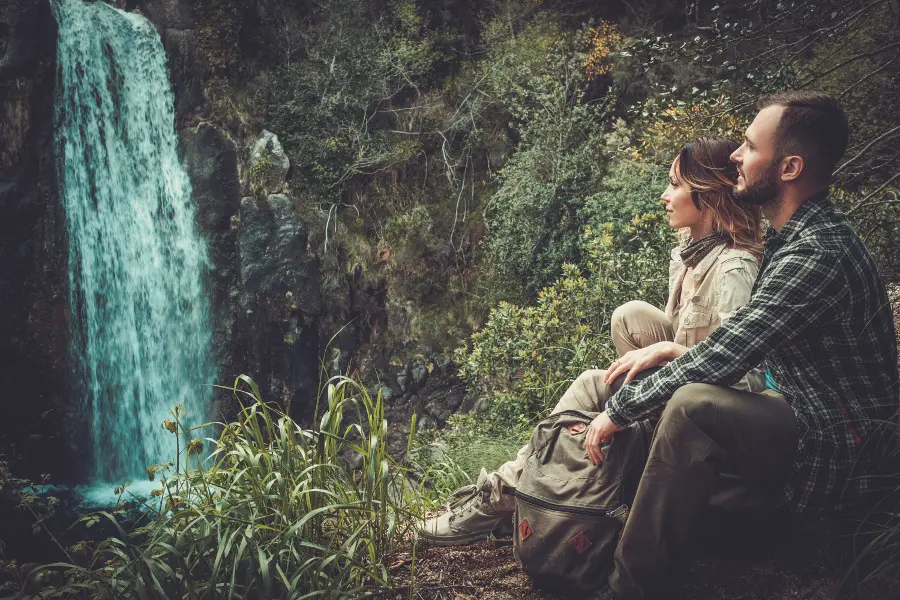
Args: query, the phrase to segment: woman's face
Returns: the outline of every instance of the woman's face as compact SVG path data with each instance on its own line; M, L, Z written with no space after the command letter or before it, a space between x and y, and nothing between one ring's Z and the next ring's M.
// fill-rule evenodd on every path
M675 158L669 172L669 185L660 197L665 203L665 209L669 219L669 226L676 229L687 227L691 228L697 225L702 221L703 215L702 211L696 208L691 198L691 190L689 185L677 176L678 157Z

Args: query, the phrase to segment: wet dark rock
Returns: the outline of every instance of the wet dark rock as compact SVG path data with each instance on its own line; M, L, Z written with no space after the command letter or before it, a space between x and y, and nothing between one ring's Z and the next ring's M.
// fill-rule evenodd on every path
M180 131L180 151L183 163L191 179L193 194L198 206L198 220L202 233L231 231L231 218L238 214L240 204L240 186L237 172L238 164L237 151L235 145L223 130L211 124L202 123L194 128L187 128Z
M196 21L193 8L195 1L183 0L141 0L140 7L147 18L159 26L164 28L185 29L192 29L196 27Z
M202 111L205 104L204 83L199 67L198 41L195 31L170 27L163 29L160 33L163 45L166 50L175 100L176 121L181 122L193 115Z
M239 364L243 370L256 378L267 400L280 400L294 417L302 416L315 400L318 381L318 319L322 310L318 260L307 251L308 228L298 217L291 199L282 195L271 195L265 200L246 197L241 200L239 227L240 274L241 286L240 298L241 348L245 351Z
M35 68L44 58L48 40L55 30L47 3L40 0L0 0L0 81L7 81L16 77L29 75L30 70Z
M0 143L0 220L3 224L0 241L0 385L9 401L4 406L4 427L0 429L0 446L9 461L17 466L19 473L34 475L51 471L56 477L77 476L78 428L66 426L75 422L75 408L66 389L69 372L66 249L64 217L56 189L53 140L53 95L56 66L56 27L49 3L39 0L0 0Z
M194 13L194 2L186 0L129 0L123 4L120 0L120 8L128 10L138 10L157 27L164 47L166 51L175 101L176 123L181 124L187 122L194 116L203 112L205 106L204 83L204 73L200 63L199 46L196 29L197 23Z

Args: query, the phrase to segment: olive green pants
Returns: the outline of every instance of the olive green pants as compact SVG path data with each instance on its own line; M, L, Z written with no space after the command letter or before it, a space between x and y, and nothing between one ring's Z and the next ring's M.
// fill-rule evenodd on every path
M668 597L671 581L685 569L693 534L701 515L720 485L719 472L726 471L733 474L758 499L773 505L780 493L793 459L800 432L793 412L783 396L774 392L753 393L710 384L692 383L678 389L666 404L655 430L646 466L615 556L615 568L608 581L620 600Z

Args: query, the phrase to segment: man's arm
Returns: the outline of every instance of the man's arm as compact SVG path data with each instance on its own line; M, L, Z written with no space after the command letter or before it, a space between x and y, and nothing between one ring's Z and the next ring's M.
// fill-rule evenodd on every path
M648 414L661 405L680 387L690 382L701 382L729 385L737 381L776 347L790 342L811 328L834 319L839 314L848 290L846 278L836 257L818 248L801 245L773 261L762 275L759 285L749 302L738 310L705 340L653 375L639 382L626 385L607 402L606 413L614 424L621 427Z

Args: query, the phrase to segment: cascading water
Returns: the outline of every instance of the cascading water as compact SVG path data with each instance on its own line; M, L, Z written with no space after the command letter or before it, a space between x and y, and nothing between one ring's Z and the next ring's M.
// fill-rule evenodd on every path
M174 126L174 102L162 43L154 27L144 17L118 10L102 2L51 0L59 27L58 56L59 74L55 104L55 121L61 192L66 212L69 256L71 318L87 423L91 428L97 480L116 481L142 474L149 465L175 459L175 437L161 426L174 405L180 403L189 414L188 425L200 423L207 416L214 372L208 295L203 284L210 266L205 243L197 230L189 180L178 159Z

